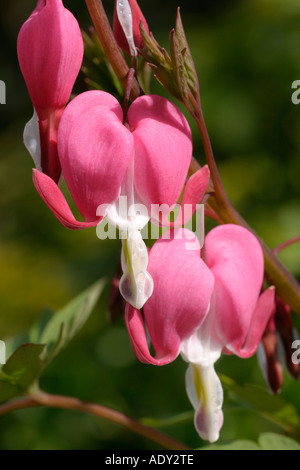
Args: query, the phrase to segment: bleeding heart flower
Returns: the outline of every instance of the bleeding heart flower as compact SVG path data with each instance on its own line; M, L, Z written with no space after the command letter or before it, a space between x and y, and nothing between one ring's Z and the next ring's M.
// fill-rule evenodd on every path
M195 426L200 436L212 442L218 439L223 420L222 406L223 394L220 381L214 370L214 364L222 353L233 354L243 358L252 356L256 351L274 307L274 289L270 288L260 296L263 279L264 265L261 247L255 236L244 228L234 225L225 225L214 228L205 239L205 263L201 258L201 251L195 235L186 230L180 229L171 232L171 239L167 240L162 238L155 243L150 253L148 269L154 281L154 293L144 306L143 313L128 304L126 308L126 324L136 355L142 362L163 365L173 361L181 352L182 358L190 364L186 376L186 386L188 395L195 409ZM156 353L155 357L151 356L147 345L146 328Z
M148 25L138 5L136 0L115 0L113 27L114 35L119 46L124 52L133 56L137 56L137 52L136 48L142 49L145 46L140 32L140 23L141 21L149 33Z
M34 108L34 113L33 117L26 126L24 132L24 143L31 154L37 168L51 177L57 183L61 174L61 170L57 152L57 130L63 110L69 99L75 81L81 66L83 55L83 43L79 25L71 12L65 9L61 0L38 0L36 8L22 27L18 35L17 48L19 62Z
M71 229L84 228L97 225L105 215L124 234L122 264L124 274L120 282L120 290L126 300L140 308L152 293L153 283L146 270L148 262L148 253L139 231L148 223L151 205L167 204L170 211L179 198L187 176L192 154L192 145L191 132L185 117L175 105L166 99L158 96L150 95L140 97L133 102L127 113L128 122L123 125L123 112L117 100L107 93L99 91L90 91L77 96L67 107L62 116L58 134L58 150L64 178L74 201L85 221L81 222L75 219L60 189L49 177L38 171L34 171L34 183L39 193L49 207L62 224ZM204 195L209 179L208 167L203 167L187 182L182 200L186 204L190 204L194 209ZM142 204L147 213L138 214L136 210L137 204ZM120 208L121 199L126 198L127 208L124 213Z

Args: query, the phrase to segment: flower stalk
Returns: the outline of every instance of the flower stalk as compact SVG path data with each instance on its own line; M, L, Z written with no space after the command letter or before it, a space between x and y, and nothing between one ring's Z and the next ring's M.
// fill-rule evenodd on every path
M22 398L5 404L0 407L0 417L10 412L22 409L41 406L79 411L101 418L122 426L137 434L146 438L168 450L190 450L189 447L157 430L142 424L138 421L131 418L115 410L93 403L82 401L76 398L58 395L49 394L42 391L33 392L28 396Z

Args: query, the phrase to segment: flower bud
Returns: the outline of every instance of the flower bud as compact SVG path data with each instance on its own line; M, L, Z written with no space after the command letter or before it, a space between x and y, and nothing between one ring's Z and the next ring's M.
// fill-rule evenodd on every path
M57 182L61 173L56 146L56 137L60 116L70 97L71 92L81 66L83 55L83 43L79 25L71 12L64 8L62 0L38 0L36 8L21 28L17 42L17 49L19 62L36 114L30 125L30 139L31 147L30 151L35 161L38 157L32 154L31 150L34 146L33 141L39 142L35 146L37 151L40 155L40 161L36 165L41 167L42 171ZM24 137L25 145L29 136L25 133Z
M148 32L149 31L147 23L138 5L136 0L115 0L115 4L113 26L114 35L119 46L126 54L137 55L135 47L141 49L145 46L140 32L140 22L142 22Z
M259 362L266 382L270 389L274 394L278 394L281 390L283 383L283 373L281 365L278 357L277 348L277 343L276 330L274 320L272 317L266 329L261 342L258 353Z
M286 304L277 296L276 302L276 306L275 321L277 331L283 347L284 356L286 367L290 374L296 379L300 376L300 364L294 364L292 360L293 350L292 345L294 341L298 338L298 334L293 325L290 307Z

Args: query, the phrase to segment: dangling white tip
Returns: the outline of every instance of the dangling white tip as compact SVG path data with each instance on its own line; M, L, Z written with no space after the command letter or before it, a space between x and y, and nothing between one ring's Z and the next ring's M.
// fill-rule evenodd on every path
M201 438L212 443L216 442L219 438L219 433L223 423L223 415L222 411L223 397L223 390L219 379L214 369L213 364L202 366L195 364L190 364L186 373L186 388L188 396L195 410L194 424L197 431Z
M34 114L30 121L27 122L24 129L23 138L24 144L33 159L35 166L37 170L42 171L41 164L41 156L40 135L39 130L38 117L36 112L34 109Z
M116 8L117 10L117 15L125 35L128 42L129 47L131 56L135 57L137 56L137 52L134 41L133 34L133 25L132 14L130 6L128 0L117 0Z
M147 271L148 259L148 255L147 248L143 240L140 232L136 230L132 230L127 233L127 237L123 241L123 245L121 261L122 265L123 275L120 281L119 287L121 294L127 302L137 309L141 309L145 303L150 297L153 291L153 280L151 276Z

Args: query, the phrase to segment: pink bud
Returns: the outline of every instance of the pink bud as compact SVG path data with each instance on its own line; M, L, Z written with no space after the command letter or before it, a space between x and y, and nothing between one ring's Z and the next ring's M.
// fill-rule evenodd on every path
M264 351L265 358L263 371L265 376L266 381L274 394L278 394L281 390L283 383L283 373L281 365L278 358L277 349L277 345L276 330L273 317L272 317L268 325L262 338L261 344Z
M133 39L135 47L141 49L145 46L140 32L140 23L141 21L149 33L148 25L138 5L136 0L128 0L129 5L131 10L132 20L132 31ZM117 0L115 0L115 4L113 25L113 29L116 40L119 46L122 50L128 54L130 54L130 49L129 45L128 40L125 35L123 28L120 23L117 12Z
M276 307L275 320L276 328L279 334L282 344L284 352L285 357L285 361L287 369L290 373L295 379L299 378L300 372L300 364L293 364L292 358L293 350L292 345L294 341L298 336L296 331L293 325L290 307L286 304L278 297L276 299Z
M59 121L63 110L69 99L75 81L81 66L83 55L83 43L78 23L70 11L64 8L62 0L38 0L36 8L22 27L18 35L17 48L19 63L35 110L38 115L41 152L41 166L43 171L57 182L60 176L60 168L56 146L56 137Z

